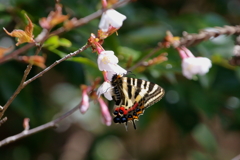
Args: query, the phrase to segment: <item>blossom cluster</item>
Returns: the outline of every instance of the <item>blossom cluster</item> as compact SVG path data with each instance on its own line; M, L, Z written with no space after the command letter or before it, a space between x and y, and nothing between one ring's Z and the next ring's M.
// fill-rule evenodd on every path
M107 100L112 100L112 90L111 81L114 74L123 75L127 73L125 69L118 65L119 61L117 56L115 56L114 52L110 50L105 50L102 46L103 40L118 30L122 26L123 22L127 17L112 9L107 9L102 15L99 25L100 31L99 29L97 38L93 33L88 41L94 51L97 52L98 56L97 62L99 70L103 72L104 81L98 89L96 93L100 101L97 101L101 104L105 104L101 97L102 93ZM208 58L202 57L195 57L186 47L182 46L183 47L175 47L182 59L182 72L185 77L189 79L193 79L197 75L203 75L207 73L211 67L211 62ZM177 37L173 37L171 34L166 37L165 42L166 47L169 47L181 38ZM105 122L108 126L110 124L109 119L112 119L108 116L110 115L106 105L99 105L104 108L102 110L101 108L103 117L105 117ZM163 61L168 60L161 55L161 57L155 60ZM87 98L83 96L83 100ZM82 108L86 107L84 104ZM152 64L158 64L155 62Z
M102 71L104 79L104 83L99 87L96 93L98 98L97 99L100 106L103 119L103 121L106 125L110 125L111 123L111 117L107 106L103 99L100 97L103 93L105 97L105 98L109 100L112 100L111 89L112 91L111 81L114 74L123 75L127 73L125 69L118 65L119 60L117 56L115 56L114 52L110 50L104 50L101 44L105 38L106 38L115 32L122 26L123 22L126 18L126 16L120 13L113 9L107 9L102 15L99 25L100 30L98 32L98 37L96 37L93 33L91 36L88 41L89 43L92 47L93 51L97 51L98 57L97 62L99 70ZM82 101L80 105L80 112L85 113L89 106L88 102L89 100L87 93L87 88L82 88L82 97L83 95Z

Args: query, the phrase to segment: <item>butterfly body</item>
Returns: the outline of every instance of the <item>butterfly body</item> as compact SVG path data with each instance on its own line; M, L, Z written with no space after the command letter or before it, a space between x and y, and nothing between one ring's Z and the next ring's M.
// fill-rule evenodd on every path
M139 79L126 77L119 75L114 75L112 79L111 84L113 86L112 93L112 97L115 102L115 108L113 114L116 117L112 120L116 123L125 123L127 126L127 122L129 121L133 122L134 126L136 129L134 121L138 120L139 116L143 114L145 109L150 106L157 102L163 97L164 93L164 92L163 88L162 88L156 84L143 80Z

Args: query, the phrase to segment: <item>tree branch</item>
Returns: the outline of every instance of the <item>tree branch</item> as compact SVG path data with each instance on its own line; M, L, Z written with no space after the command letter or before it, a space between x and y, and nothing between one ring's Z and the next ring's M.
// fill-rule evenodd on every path
M234 34L239 35L240 33L240 25L236 25L238 26L232 26L216 27L212 28L215 30L211 31L206 30L202 30L198 33L194 34L189 34L186 32L183 33L183 37L180 39L179 43L174 44L173 48L174 47L185 46L191 46L199 44L201 42L208 40L212 38L215 38L221 35L232 35Z
M163 47L159 46L155 48L151 51L151 52L144 57L134 65L127 70L130 71L131 71L142 65L142 63L152 56L158 51L161 49L163 49Z
M11 97L10 97L6 103L2 108L0 111L0 121L3 116L5 112L16 97L20 92L26 85L24 83L27 78L27 77L30 72L32 68L32 65L34 64L29 64L25 70L21 81L18 87ZM36 49L35 55L38 55L41 50L42 46L41 44L39 47L38 45L37 51ZM3 120L2 122L4 122Z
M56 61L48 67L46 68L42 71L33 77L24 82L24 85L26 85L30 83L40 77L51 69L58 64L67 59L77 55L78 54L82 52L88 48L90 46L87 44L85 45L79 49L74 52L69 54L62 58Z
M9 99L3 107L3 108L0 112L0 119L1 119L7 109L16 97L25 86L24 83L27 77L27 76L29 73L32 67L32 64L29 64L25 70L24 73L23 77L18 87L14 93Z
M90 46L87 44L85 45L81 48L74 52L69 54L55 62L51 65L33 77L29 79L26 81L25 81L29 72L30 72L32 65L28 65L27 69L25 70L23 78L18 88L17 89L7 102L3 107L3 109L4 110L0 111L0 119L2 118L5 112L9 106L20 92L24 87L33 81L40 77L55 66L65 60L76 55L85 50Z
M238 26L229 26L219 27L215 27L213 31L202 30L198 33L193 34L189 34L186 32L183 33L183 37L180 38L180 41L176 42L174 42L173 47L176 48L182 46L193 46L198 44L201 42L208 40L212 38L215 38L221 35L232 35L234 34L239 35L240 33L240 25L236 25ZM142 65L143 62L152 56L158 51L164 48L165 48L160 42L158 47L157 47L144 57L137 63L130 68L129 67L129 71L131 71Z
M22 132L13 136L6 138L1 141L0 142L0 147L16 141L23 138L39 132L50 128L56 127L56 125L67 117L69 116L76 111L79 107L79 105L78 105L72 109L64 114L58 118L54 120L42 125L35 128L29 130L25 130Z

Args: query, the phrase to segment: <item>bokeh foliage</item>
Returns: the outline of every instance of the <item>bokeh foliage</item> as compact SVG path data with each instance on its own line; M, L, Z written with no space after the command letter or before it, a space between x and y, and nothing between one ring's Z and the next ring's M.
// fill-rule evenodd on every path
M102 125L98 104L92 102L89 111L84 115L77 112L60 124L59 128L41 132L1 148L0 153L0 160L26 160L35 159L39 160L70 159L102 160L125 159L162 159L167 160L178 159L201 160L230 159L237 155L240 149L240 104L239 100L240 94L240 69L229 65L228 60L232 55L235 36L228 37L222 36L217 39L208 41L189 48L195 56L202 56L210 58L214 64L208 74L195 80L189 80L181 75L181 60L176 50L171 48L158 51L156 55L164 52L168 52L168 61L146 68L137 68L133 72L137 78L145 79L158 84L165 89L166 95L162 100L148 109L137 124L137 130L133 130L130 124L127 133L123 126L113 124L109 127ZM118 32L118 36L113 35L105 40L103 47L109 50L113 50L119 58L121 66L125 68L129 59L133 59L132 65L136 63L153 49L164 37L167 29L177 36L181 36L182 32L196 33L200 30L216 26L233 25L239 24L240 13L239 11L240 3L236 0L207 1L153 0L139 0L116 10L128 16L123 26ZM25 88L6 112L8 120L0 129L0 139L22 132L22 122L25 117L30 118L30 126L35 127L47 122L58 116L77 105L81 98L79 84L90 84L96 78L102 76L96 65L97 55L89 49L77 56L58 65L42 77L29 85ZM43 0L30 1L26 0L0 0L0 13L1 17L0 28L4 27L10 30L17 28L23 28L27 22L24 18L24 13L27 13L35 25L34 35L40 34L41 28L38 22L40 17L46 17L50 11L54 9L55 1ZM85 44L91 33L97 33L99 18L83 26L47 40L42 51L47 57L46 65L49 65L61 57L76 50ZM4 104L18 86L26 64L14 61L10 61L0 66L0 105ZM101 7L99 0L82 1L60 0L64 7L64 13L73 17L82 18L94 12ZM8 45L15 44L14 39L10 38L2 31L0 35L0 44ZM32 77L42 69L34 67L29 76ZM30 49L24 54L33 55L36 49ZM110 102L109 107L111 112L114 103Z

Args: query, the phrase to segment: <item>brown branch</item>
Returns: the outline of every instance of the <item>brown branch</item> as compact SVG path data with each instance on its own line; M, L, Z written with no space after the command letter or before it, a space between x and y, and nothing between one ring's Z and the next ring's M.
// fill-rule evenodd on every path
M5 56L1 58L0 59L0 64L3 63L24 52L26 52L26 51L34 46L34 44L30 43L22 47ZM100 17L104 10L99 10L85 17L78 20L73 28L76 28L81 26L99 17ZM67 31L69 31L64 28L65 27L61 27L56 30L52 32L48 35L43 36L40 38L37 37L35 40L38 42L41 42L52 36L61 34L62 33ZM121 7L130 2L132 0L122 0L124 1L120 1L111 7L113 9ZM45 30L41 31L44 32Z
M5 112L9 106L20 92L24 87L33 81L40 77L51 69L58 64L67 59L74 56L87 49L90 46L87 44L85 45L81 48L74 52L69 54L62 58L58 60L48 67L33 77L29 79L26 81L25 81L29 72L30 72L32 65L28 65L27 69L25 70L24 75L18 88L17 89L7 102L3 107L3 109L4 110L0 111L0 119L2 118Z
M24 74L20 83L18 87L14 93L9 99L3 107L2 111L0 113L0 119L1 119L5 112L16 97L25 86L24 83L28 75L31 70L32 66L32 64L29 64L26 69L25 68Z
M58 118L54 120L42 125L35 128L29 130L25 130L22 132L13 136L6 138L1 141L0 142L0 147L16 141L23 138L39 132L50 128L56 127L56 125L67 117L69 116L77 110L78 110L79 106L78 104L77 106L72 109Z
M63 61L76 55L82 52L88 48L90 46L87 44L85 45L79 49L74 52L69 54L62 58L56 61L48 67L46 68L42 71L33 77L24 82L24 84L25 86L35 80L40 77L51 69L55 66Z
M4 118L0 120L0 126L6 122L7 121L7 117L4 117Z
M183 37L180 38L180 41L178 41L174 42L173 47L176 48L182 46L193 46L198 44L201 42L208 40L212 38L215 38L221 35L232 35L234 34L239 35L240 33L240 25L236 25L238 26L231 26L217 27L213 28L216 30L212 31L202 30L198 33L193 34L189 34L186 32L183 33ZM143 62L152 56L158 51L166 47L163 46L160 41L158 48L157 46L153 51L152 51L144 57L137 63L127 70L131 71L142 65Z
M11 97L10 97L6 103L2 108L3 108L0 112L0 121L3 116L5 112L8 108L12 102L13 102L16 97L20 92L26 85L24 84L26 79L32 68L32 65L34 64L29 64L25 70L21 81L18 87ZM35 55L38 55L41 50L42 46L41 44L39 47L38 45L37 51L36 49Z
M14 57L26 51L34 46L34 44L32 43L28 43L30 44L27 44L24 46L16 50L11 53L4 56L5 57L0 58L0 64L8 60L9 60Z
M67 59L74 56L87 49L89 47L88 43L81 48L74 52L67 55L54 63L48 67L38 74L26 81L25 81L27 76L30 71L29 69L28 69L30 65L28 65L28 67L25 71L23 78L18 88L13 95L5 105L2 111L0 114L0 118L1 117L5 114L4 113L8 107L23 88L30 83L40 77L45 73L51 69L58 64ZM6 145L10 143L20 139L36 133L47 129L50 128L55 127L57 123L58 123L74 112L80 107L78 105L71 110L60 117L52 121L38 127L34 128L30 130L25 130L22 132L18 134L7 138L1 141L0 142L0 147L4 145ZM2 119L0 122L2 122L4 123L6 119ZM6 106L7 106L6 109L5 106Z
M129 67L128 71L131 71L142 65L143 62L152 56L158 51L161 49L163 49L163 47L159 46L156 48L155 48L148 54L144 57L138 62L130 68Z
M191 46L199 44L199 43L210 39L213 38L217 37L221 35L232 35L234 34L239 35L240 33L240 27L239 25L237 26L232 26L216 27L212 28L214 29L214 31L202 30L198 33L196 34L189 34L186 32L183 33L183 37L180 39L179 43L174 44L173 48L174 47L185 46Z

